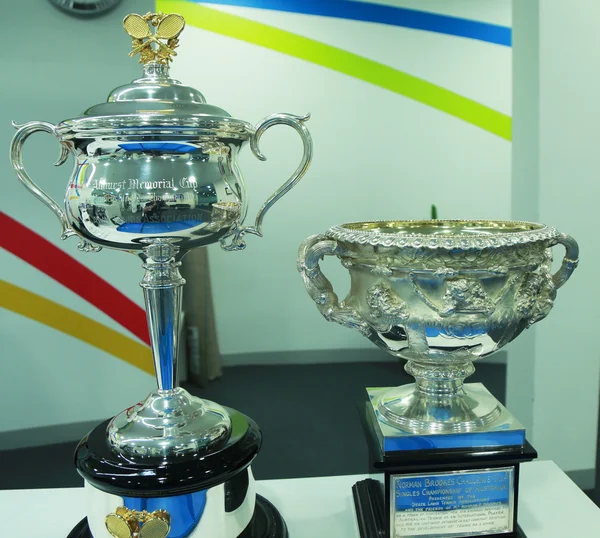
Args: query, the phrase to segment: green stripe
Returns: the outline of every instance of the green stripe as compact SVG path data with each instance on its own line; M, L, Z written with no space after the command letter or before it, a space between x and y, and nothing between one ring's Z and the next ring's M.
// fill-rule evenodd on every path
M451 115L507 140L511 140L511 118L482 104L424 80L375 61L323 43L238 16L229 14L191 2L170 0L157 0L157 9L164 12L173 12L181 14L188 24L209 31L244 41L286 54L337 71L396 93Z

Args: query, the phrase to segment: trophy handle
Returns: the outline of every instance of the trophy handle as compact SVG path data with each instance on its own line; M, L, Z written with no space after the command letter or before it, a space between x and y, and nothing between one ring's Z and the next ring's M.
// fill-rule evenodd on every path
M335 256L340 254L341 250L337 242L322 235L312 235L301 244L298 255L298 269L301 274L308 293L325 319L338 323L349 328L355 329L368 337L373 333L373 329L355 310L346 306L343 302L339 303L338 298L330 282L324 275L320 269L319 262L326 255Z
M560 269L552 276L552 280L555 287L557 289L564 285L577 267L579 260L579 248L577 243L574 238L566 234L560 234L557 239L557 243L563 245L566 251Z
M265 118L256 125L250 140L251 150L258 159L262 161L267 160L259 148L259 141L266 130L275 125L281 124L290 126L298 132L303 142L304 151L301 162L291 177L267 199L258 212L253 226L236 227L231 233L221 239L221 245L224 250L243 250L247 244L240 238L248 233L262 237L262 222L267 211L284 195L296 185L306 172L312 160L313 149L312 138L304 123L310 119L310 114L299 116L283 113L277 113ZM233 236L230 245L225 244L225 238Z
M46 122L33 121L23 124L12 123L13 127L18 129L11 142L10 153L11 162L19 180L31 193L48 207L53 212L60 222L62 230L60 239L64 240L72 236L77 234L70 226L65 213L56 202L39 187L29 176L24 167L22 157L22 148L27 139L35 132L45 132L53 135L59 140L61 147L59 158L54 164L56 167L62 165L67 159L69 155L69 148L60 138L56 132L56 128L53 124ZM102 247L97 247L80 238L80 242L78 246L79 250L90 252L98 252Z

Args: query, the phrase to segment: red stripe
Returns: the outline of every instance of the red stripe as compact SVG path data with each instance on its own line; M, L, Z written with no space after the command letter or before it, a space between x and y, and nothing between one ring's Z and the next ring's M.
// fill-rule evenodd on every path
M0 246L63 285L106 314L144 342L150 346L145 310L132 301L121 292L82 264L44 238L0 210Z

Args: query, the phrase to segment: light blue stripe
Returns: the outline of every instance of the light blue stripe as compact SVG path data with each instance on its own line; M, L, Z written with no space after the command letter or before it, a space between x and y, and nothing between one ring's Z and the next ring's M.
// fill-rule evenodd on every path
M495 449L501 447L523 446L525 442L525 430L509 430L507 431L499 431L452 434L436 434L410 435L394 437L384 437L383 448L384 453L419 450L451 449L470 448Z

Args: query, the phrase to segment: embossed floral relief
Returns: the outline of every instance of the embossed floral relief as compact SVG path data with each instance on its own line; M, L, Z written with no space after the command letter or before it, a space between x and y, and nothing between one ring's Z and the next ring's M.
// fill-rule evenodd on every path
M502 247L480 251L475 250L455 251L403 248L385 256L372 253L357 251L346 254L352 260L344 258L343 262L345 266L354 265L362 265L374 273L383 276L389 276L394 269L430 270L447 269L464 271L477 271L494 267L518 267L538 265L544 261L544 248L537 245Z
M373 232L363 232L350 231L338 226L329 230L326 235L343 242L345 252L351 252L356 264L372 266L375 271L380 271L382 266L388 269L400 268L423 269L453 268L463 270L484 269L491 266L520 267L527 265L539 265L543 260L548 244L557 233L553 228L535 233L531 232L523 232L519 237L497 236L470 238L461 238L405 236L398 234L391 237Z
M431 291L425 291L419 281L419 276L415 271L408 275L416 295L431 309L443 318L455 313L491 315L496 307L513 288L514 283L520 278L517 274L512 274L506 278L501 289L495 293L491 294L485 289L480 279L482 275L472 276L467 271L464 275L452 269L439 269L433 274L441 280L433 298ZM485 272L489 276L507 276L508 272L505 267L496 267Z
M479 281L466 279L446 280L446 290L442 298L443 304L440 315L445 316L455 312L476 313L489 313L494 307L493 303L483 288Z
M371 286L367 291L366 299L370 314L377 322L375 328L383 332L388 330L395 325L399 325L408 320L410 316L408 306L392 289L385 285L380 283Z
M527 273L520 287L516 300L516 307L517 311L522 318L527 319L530 325L546 317L552 309L556 293L556 289L552 281L552 277L549 271L546 267L542 267L536 272Z

